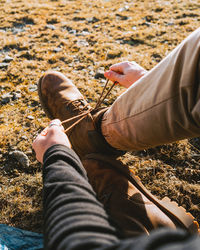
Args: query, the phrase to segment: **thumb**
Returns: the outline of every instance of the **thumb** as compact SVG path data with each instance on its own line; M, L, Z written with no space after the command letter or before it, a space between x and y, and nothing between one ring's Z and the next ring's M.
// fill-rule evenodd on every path
M54 126L55 126L59 129L63 130L64 132L64 126L63 128L62 123L59 119L55 119L51 121L50 122L48 128L50 129Z
M119 73L115 72L111 70L110 70L104 73L104 75L105 77L113 82L115 82L115 81L120 83L121 80L122 82L123 76L123 75Z

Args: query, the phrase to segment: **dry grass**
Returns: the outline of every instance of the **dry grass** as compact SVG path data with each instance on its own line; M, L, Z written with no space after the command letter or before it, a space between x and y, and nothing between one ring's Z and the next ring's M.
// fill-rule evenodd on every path
M64 73L75 82L91 104L95 103L105 81L103 78L95 79L95 75L99 68L106 69L114 63L125 60L134 60L147 69L152 68L189 34L199 26L200 20L199 10L200 5L198 0L173 1L125 0L98 0L94 1L78 0L40 0L30 1L17 0L19 1L1 1L0 10L0 64L7 55L14 59L0 68L0 92L1 96L10 92L11 97L7 105L1 102L0 117L0 218L0 222L39 232L42 227L41 189L42 191L41 168L36 161L31 148L31 142L36 133L46 125L48 121L43 112L39 103L36 88L37 82L42 73L49 69L55 69ZM134 169L148 188L159 197L167 195L184 207L200 221L200 208L199 201L200 195L199 178L200 154L199 139L195 139L188 142L187 140L154 149L132 154L126 154L124 161ZM27 170L10 158L9 153L15 149L20 150L27 154L31 161L30 166ZM117 86L113 91L111 97L103 103L109 106L123 90ZM20 94L19 98L12 97L16 91Z

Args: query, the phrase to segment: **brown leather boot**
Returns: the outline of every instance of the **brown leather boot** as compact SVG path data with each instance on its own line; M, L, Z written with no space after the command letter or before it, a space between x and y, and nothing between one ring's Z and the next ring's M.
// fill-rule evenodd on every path
M144 233L149 234L152 230L163 227L168 227L173 229L177 228L181 228L192 233L198 233L198 223L194 221L194 219L191 214L187 213L184 208L180 207L174 202L170 201L167 197L162 200L159 200L148 191L142 184L139 178L135 176L133 172L131 171L119 161L111 157L107 157L104 155L96 154L86 155L82 162L88 174L89 181L95 191L100 202L104 204L105 208L111 219L125 238L137 236Z
M67 122L63 124L64 128L68 131L66 133L69 138L73 148L80 158L89 153L93 153L98 152L110 155L119 155L124 153L115 149L110 146L106 141L102 135L100 131L100 120L107 108L102 109L92 109L90 105L86 101L73 83L61 73L52 71L44 74L40 79L38 85L38 91L41 104L45 112L50 119L54 119L57 118L63 121L73 118ZM74 117L78 117L74 119Z

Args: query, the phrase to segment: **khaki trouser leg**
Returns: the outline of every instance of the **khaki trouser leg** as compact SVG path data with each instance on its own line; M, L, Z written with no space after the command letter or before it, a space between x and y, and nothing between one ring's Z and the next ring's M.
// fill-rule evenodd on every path
M101 126L102 132L108 143L115 148L122 150L140 150L175 141L181 139L195 137L200 135L200 28L194 32L154 68L134 84L124 93L119 97L104 115Z

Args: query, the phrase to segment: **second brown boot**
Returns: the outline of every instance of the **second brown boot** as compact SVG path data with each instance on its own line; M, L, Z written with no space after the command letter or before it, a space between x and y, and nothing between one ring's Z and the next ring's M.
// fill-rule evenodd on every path
M92 109L90 105L85 100L82 95L73 83L61 73L53 71L44 74L40 79L38 85L38 91L41 104L45 112L50 119L59 119L62 121L69 121L63 124L65 129L73 148L80 158L89 153L99 152L110 155L120 155L124 153L113 148L108 144L99 130L101 117L102 117L107 108Z
M118 160L99 154L89 154L82 161L83 165L86 169L89 181L95 191L100 202L104 204L106 210L110 217L121 233L123 238L134 237L143 234L149 234L152 230L163 227L173 228L171 229L181 228L192 233L198 233L198 223L194 219L191 214L187 213L183 207L179 207L176 203L171 201L167 197L162 200L158 199L145 188L137 176Z

